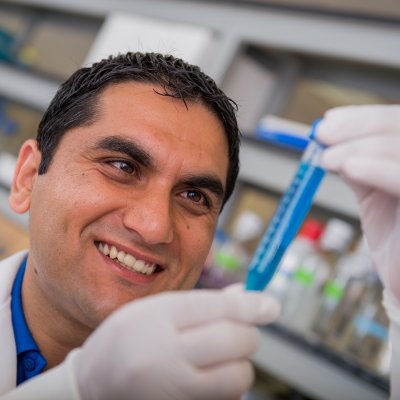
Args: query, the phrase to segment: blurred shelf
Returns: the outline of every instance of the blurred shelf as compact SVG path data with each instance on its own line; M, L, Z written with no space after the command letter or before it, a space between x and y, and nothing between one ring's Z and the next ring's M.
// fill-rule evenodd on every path
M304 338L277 324L272 324L262 328L261 343L259 350L253 358L254 363L259 367L286 382L304 394L322 400L336 400L340 399L353 400L383 400L389 398L389 383L387 379L364 369L356 364L344 359L341 355L322 345L311 343Z
M60 11L65 11L98 17L102 17L115 10L137 13L160 18L197 24L215 29L236 42L250 42L278 48L361 61L398 68L400 64L400 53L397 48L400 38L400 29L398 24L339 18L338 16L309 14L273 8L244 6L227 2L217 4L206 1L196 1L186 2L179 0L148 0L119 0L99 2L95 0L71 0L67 2L60 0L13 0L14 4L43 7ZM222 57L214 62L219 63Z
M245 138L242 143L241 150L241 165L239 177L240 180L260 186L270 188L279 192L283 192L288 186L296 171L301 154L280 149L256 139ZM357 203L354 194L339 176L328 173L325 177L318 191L314 200L314 204L335 212L354 218L359 216Z
M251 359L257 367L287 384L305 395L317 400L388 400L390 386L388 378L381 375L360 365L356 360L350 358L317 340L311 340L287 327L281 323L277 322L260 327L261 339L259 349ZM200 281L196 288L209 288L210 286Z
M400 68L400 53L397 46L400 41L400 29L399 24L347 19L331 15L300 13L288 10L265 7L254 7L231 3L216 3L197 1L185 2L178 0L151 0L132 0L128 2L124 0L105 1L87 0L83 2L79 0L64 1L60 0L14 0L11 4L43 8L59 12L65 12L103 19L109 13L116 10L185 23L190 23L212 29L219 34L218 57L213 57L204 70L220 82L242 46L248 44L273 49L286 50L305 54L323 56L387 67ZM34 93L42 98L37 101L42 107L48 100L48 93L53 93L54 85L43 81L43 92L33 92L27 96L28 101L32 99ZM20 86L18 80L12 79L8 84ZM38 87L41 79L32 81L34 88Z
M23 229L27 230L28 228L28 214L19 215L12 211L9 205L8 200L9 192L7 189L0 186L0 214L5 216L6 218L22 228Z
M5 258L23 249L28 248L29 244L28 232L26 228L22 226L0 212L0 259Z
M0 96L8 98L15 101L32 107L38 110L45 110L58 89L59 83L31 73L27 71L13 67L13 66L0 63Z
M219 33L218 57L209 60L209 64L204 70L220 84L237 55L247 46L252 46L261 49L287 51L294 55L298 54L322 57L332 60L343 60L368 65L388 67L398 71L400 67L400 26L391 22L359 20L330 15L306 13L267 7L253 7L225 2L162 0L106 0L100 2L96 0L22 0L0 1L4 3L35 7L39 10L53 11L102 18L112 11L118 11L203 26ZM262 329L261 348L254 358L256 364L309 396L323 400L382 400L388 398L388 381L343 360L340 356L291 333L277 324ZM283 150L250 138L244 138L241 150L241 165L240 180L259 186L281 192L287 188L297 168L300 154ZM45 110L57 89L59 82L4 64L0 64L0 95L39 110ZM313 203L333 212L357 219L358 211L354 195L337 175L327 174ZM28 215L18 216L11 211L8 205L8 191L0 188L0 212L14 222L26 228L28 224ZM283 91L281 86L277 96Z

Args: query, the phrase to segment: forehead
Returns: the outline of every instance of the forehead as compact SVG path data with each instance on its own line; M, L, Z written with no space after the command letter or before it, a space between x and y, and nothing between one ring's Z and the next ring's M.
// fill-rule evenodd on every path
M191 119L194 114L200 114L207 117L207 126L213 120L213 128L218 124L218 128L224 131L223 125L218 117L210 110L208 106L199 101L188 99L190 100L176 98L168 95L164 88L157 84L132 81L108 85L100 94L97 99L98 110L102 116L107 116L111 109L113 113L118 112L122 113L127 111L137 118L140 114L143 118L160 114L168 114L172 117L178 116L180 120L190 115ZM182 113L184 108L187 113ZM169 122L174 121L169 118Z
M109 85L100 94L97 100L96 115L95 121L90 125L73 129L61 140L66 144L71 141L73 146L79 146L78 141L84 147L89 147L103 137L118 135L135 140L161 159L168 160L171 156L184 159L181 166L199 167L220 170L220 179L224 182L227 175L228 163L228 142L222 123L205 105L197 102L187 102L168 96L163 96L164 90L157 85L131 82Z
M158 85L133 82L114 84L106 88L98 98L98 123L103 124L105 130L110 128L110 132L126 133L130 135L140 134L142 140L146 140L146 136L152 133L160 137L164 136L165 140L191 141L207 147L217 146L228 155L228 143L224 128L220 120L203 104L199 102L186 101L163 95L164 89Z

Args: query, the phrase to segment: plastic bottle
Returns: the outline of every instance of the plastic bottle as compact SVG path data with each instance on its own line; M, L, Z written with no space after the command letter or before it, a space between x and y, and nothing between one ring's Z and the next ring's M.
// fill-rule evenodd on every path
M320 251L310 255L304 259L302 263L293 274L292 284L289 289L290 294L283 307L283 320L293 329L306 335L310 333L313 322L318 311L321 298L321 290L324 284L331 274L333 266L344 252L346 252L353 237L354 231L350 224L338 219L330 219L326 225L320 240Z
M353 319L351 334L348 342L345 348L345 352L356 358L360 364L367 368L377 370L379 366L381 355L381 351L383 351L388 340L388 326L389 322L384 310L381 300L382 298L382 286L378 280L373 289L368 291Z
M332 299L329 300L333 303L336 302L333 310L329 315L329 329L324 338L325 341L338 350L341 350L349 338L347 333L348 329L355 312L363 298L366 292L370 290L375 285L378 278L374 268L374 264L372 259L365 238L361 237L354 252L346 255L340 260L336 268L335 274L329 282Z
M248 243L261 235L264 227L264 223L262 217L254 212L249 210L245 210L237 218L233 227L233 231L231 237L227 237L215 251L213 262L213 273L219 281L218 287L222 287L235 282L244 281L247 268L251 258L251 255L247 247Z
M347 252L354 237L354 228L349 223L337 218L333 218L328 221L320 241L320 247L324 258L332 270L333 271L339 259Z
M293 273L299 266L305 257L315 252L318 245L318 241L323 230L323 226L319 221L308 219L304 223L295 239L289 247L282 259L278 271L268 287L267 291L282 302L284 305L284 300L288 293L288 289L291 282Z
M391 365L392 352L392 348L390 340L387 340L383 345L380 351L379 358L378 356L376 367L376 371L383 376L389 378Z

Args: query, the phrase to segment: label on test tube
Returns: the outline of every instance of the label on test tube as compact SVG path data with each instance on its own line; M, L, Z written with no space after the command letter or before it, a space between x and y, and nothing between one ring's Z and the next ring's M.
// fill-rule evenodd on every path
M300 162L298 169L290 185L284 194L280 201L277 209L261 241L249 266L246 283L246 290L264 290L267 285L271 280L277 269L285 251L294 238L307 215L311 207L314 196L325 173L325 172L319 165L320 156L325 148L315 140L315 130L320 120L316 120L313 125L310 134L310 142L305 151Z

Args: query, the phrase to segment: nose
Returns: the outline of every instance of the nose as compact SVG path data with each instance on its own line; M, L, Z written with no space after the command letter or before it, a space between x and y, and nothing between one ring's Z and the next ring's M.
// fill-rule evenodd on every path
M145 243L150 245L170 243L173 240L174 226L172 204L170 193L160 189L150 188L130 199L123 216L123 222L126 228L136 233Z

